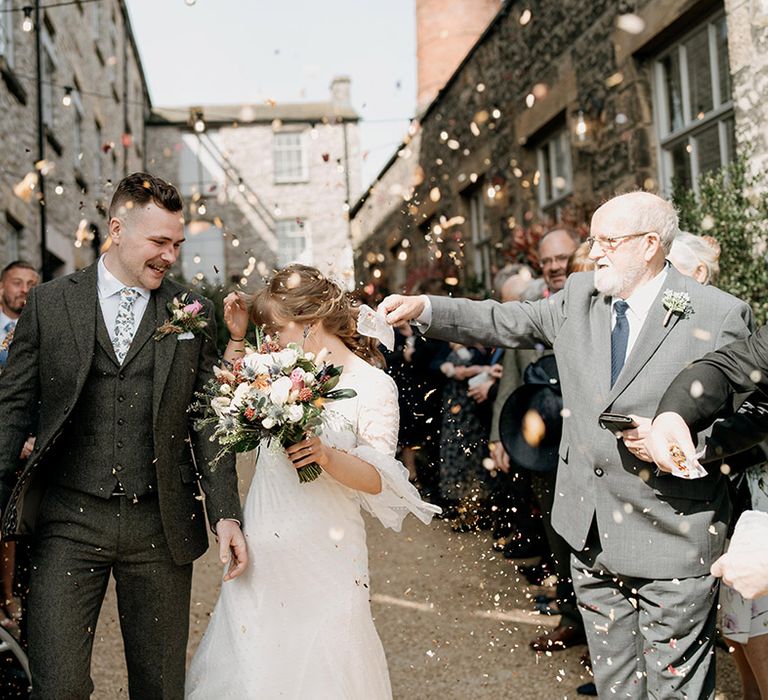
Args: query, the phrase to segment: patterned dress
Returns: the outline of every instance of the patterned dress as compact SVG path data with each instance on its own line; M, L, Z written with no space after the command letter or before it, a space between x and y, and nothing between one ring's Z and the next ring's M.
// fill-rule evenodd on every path
M440 442L440 496L448 502L456 502L471 498L482 503L488 496L491 489L491 479L489 471L483 466L483 461L487 456L492 400L479 404L468 396L468 380L448 379L443 391L443 406ZM446 361L458 366L487 365L490 357L486 350L469 349L469 358L462 351L466 348L450 352Z
M768 634L768 595L751 601L745 599L731 587L722 584L720 594L721 616L721 626L723 635L731 641L746 644L750 638L762 635ZM764 512L768 512L768 463L750 468L746 473L753 509Z

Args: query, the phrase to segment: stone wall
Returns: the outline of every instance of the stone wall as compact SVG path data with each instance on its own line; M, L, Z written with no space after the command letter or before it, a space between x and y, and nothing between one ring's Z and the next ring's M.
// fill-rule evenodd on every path
M53 79L43 85L50 90L54 118L45 142L45 159L54 168L46 178L47 246L54 255L52 273L63 275L87 264L95 257L97 240L82 234L95 231L103 239L106 235L105 207L109 202L114 183L127 173L144 167L144 120L149 108L149 98L136 48L132 42L124 3L119 0L103 0L99 2L50 7L42 12L46 35L50 36L56 67ZM34 170L38 158L36 85L35 34L21 31L22 12L13 12L8 26L12 31L12 57L4 56L0 89L0 225L0 266L6 264L11 253L10 238L13 230L21 231L18 255L40 266L39 209L35 192L27 203L15 195L12 188ZM64 106L65 86L79 86L82 109L82 136L79 150L75 145L75 104ZM13 0L12 7L19 8L29 3ZM101 136L97 136L97 121L101 127Z
M484 228L496 265L516 230L556 219L585 225L595 207L615 193L640 188L659 191L658 141L654 121L652 70L658 53L723 5L707 0L640 0L634 4L612 0L543 0L534 4L513 0L506 3L482 41L448 83L441 96L422 117L419 164L424 179L398 216L392 216L357 247L367 255L385 256L388 267L397 268L400 253L389 250L393 228L414 243L407 260L435 260L435 253L443 248L442 266L449 255L456 265L455 275L466 285L479 285L476 252L470 239L470 199L482 196ZM550 209L542 211L536 195L540 171L536 148L559 127L567 129L574 177L570 194ZM743 143L748 135L766 127L759 110L765 110L764 82L748 71L763 73L745 58L738 63L744 32L728 13L729 37L737 97L745 103L734 112ZM752 20L750 56L760 52L762 34ZM582 142L576 134L577 119L582 118L586 135ZM371 281L371 273L360 269L361 279ZM621 16L632 12L630 24L618 20ZM437 222L440 233L426 238ZM453 224L446 230L441 221Z

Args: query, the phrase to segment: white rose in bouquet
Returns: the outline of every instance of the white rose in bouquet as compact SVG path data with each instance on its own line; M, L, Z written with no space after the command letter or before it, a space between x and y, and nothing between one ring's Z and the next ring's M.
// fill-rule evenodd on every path
M269 356L258 353L252 353L243 357L243 365L258 375L268 373L270 360Z
M237 410L241 407L245 399L250 392L251 388L247 383L243 383L238 385L231 400L231 407Z
M311 372L303 372L303 379L305 386L312 386L315 381L315 375Z
M215 398L211 400L211 406L215 412L220 419L224 414L228 413L228 409L230 408L231 402L228 397L221 396Z
M281 407L287 400L292 388L292 383L289 377L281 376L272 383L270 395L271 402Z
M271 429L276 425L276 421L272 418L271 417L267 417L262 420L262 426L267 430Z
M286 411L286 415L288 422L292 423L296 423L302 420L304 412L302 406L298 404L294 404L287 407Z
M274 354L276 363L282 369L290 368L294 366L298 359L298 355L297 351L291 348L285 348Z

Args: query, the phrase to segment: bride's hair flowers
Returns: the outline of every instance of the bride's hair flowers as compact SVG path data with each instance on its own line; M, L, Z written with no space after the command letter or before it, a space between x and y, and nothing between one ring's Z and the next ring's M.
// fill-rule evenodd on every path
M307 435L319 433L322 428L322 416L326 402L354 397L357 393L351 389L336 389L343 368L326 363L327 351L321 351L316 357L293 343L282 349L258 331L256 346L247 346L243 357L235 361L231 367L214 367L214 377L200 394L193 409L202 416L197 422L197 428L209 425L213 427L212 440L218 441L222 448L219 457L228 452L242 452L255 449L263 440L276 439L284 447L300 441ZM297 470L301 483L315 480L322 471L319 465L313 464Z

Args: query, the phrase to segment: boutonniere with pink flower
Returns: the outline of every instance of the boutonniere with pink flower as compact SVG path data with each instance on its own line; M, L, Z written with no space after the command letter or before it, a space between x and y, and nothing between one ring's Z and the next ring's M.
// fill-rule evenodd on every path
M204 308L202 303L196 299L191 299L191 294L185 293L168 303L169 319L157 329L154 338L158 341L167 335L176 334L179 341L193 338L195 334L203 332L208 323L205 317L200 314Z

